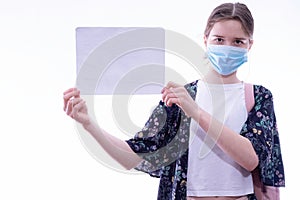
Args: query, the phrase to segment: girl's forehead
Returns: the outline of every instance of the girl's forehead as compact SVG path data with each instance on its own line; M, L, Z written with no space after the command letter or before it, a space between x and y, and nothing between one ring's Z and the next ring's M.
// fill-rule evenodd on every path
M212 36L214 35L226 37L245 38L249 37L248 36L246 32L245 32L241 22L237 20L224 20L222 21L216 22L213 26L210 32L211 37Z

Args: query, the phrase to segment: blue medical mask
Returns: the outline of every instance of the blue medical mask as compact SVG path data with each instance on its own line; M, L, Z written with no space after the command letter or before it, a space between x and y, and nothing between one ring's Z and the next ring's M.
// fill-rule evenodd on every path
M221 45L214 45L208 44L207 47L207 55L213 67L219 74L224 75L228 75L236 71L243 63L247 62L248 58L247 56L248 50L244 48L231 46Z

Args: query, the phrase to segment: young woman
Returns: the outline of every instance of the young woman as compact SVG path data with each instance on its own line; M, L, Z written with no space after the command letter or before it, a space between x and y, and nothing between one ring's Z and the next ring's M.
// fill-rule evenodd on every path
M202 200L216 200L269 199L279 199L278 187L284 186L284 171L271 91L262 86L247 84L238 79L236 74L239 67L247 61L247 54L253 43L254 22L251 14L246 5L239 3L225 3L215 8L209 17L205 31L204 41L208 58L211 64L211 68L204 78L183 86L170 82L162 89L162 100L153 112L143 129L132 139L124 141L114 137L102 129L90 119L85 102L80 96L80 91L75 88L68 89L64 94L64 110L71 117L83 125L83 126L111 156L127 169L135 168L146 172L153 176L161 178L158 194L158 199L167 200L175 199Z

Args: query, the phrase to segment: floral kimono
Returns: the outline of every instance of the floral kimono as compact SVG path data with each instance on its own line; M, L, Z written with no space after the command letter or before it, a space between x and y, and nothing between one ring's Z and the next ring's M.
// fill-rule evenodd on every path
M165 106L163 102L160 102L153 112L142 130L136 134L134 138L126 141L133 151L137 153L143 160L136 169L147 173L154 177L160 178L159 190L157 200L182 200L186 199L186 190L188 163L188 153L190 125L191 118L187 117L181 109L175 104L169 107ZM247 120L243 126L240 134L250 140L259 158L259 163L257 169L261 183L265 186L281 187L285 185L284 171L280 147L280 143L276 124L276 120L273 105L272 93L264 87L259 85L254 85L254 91L255 105L249 113ZM185 87L193 99L195 99L197 90L197 81L186 85ZM255 194L248 195L248 200L256 200Z

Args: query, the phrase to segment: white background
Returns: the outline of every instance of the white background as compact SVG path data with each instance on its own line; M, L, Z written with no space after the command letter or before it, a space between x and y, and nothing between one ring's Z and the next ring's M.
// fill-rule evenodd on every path
M55 0L41 1L33 0L21 1L14 0L8 1L0 0L0 53L1 57L0 88L1 94L0 185L0 199L90 199L156 199L158 180L145 175L134 175L115 171L101 164L89 153L81 142L74 122L65 115L62 109L62 92L75 84L76 77L75 27L118 26L122 27L135 26L163 27L183 34L202 44L203 33L206 21L212 9L224 1L208 0L168 1L114 0L107 1L101 0ZM250 61L241 74L243 80L263 85L271 90L274 96L275 108L279 129L286 175L286 188L281 189L281 199L294 199L298 196L297 185L299 165L295 162L298 157L298 119L299 107L297 99L299 82L297 66L299 68L299 16L300 4L298 0L268 0L262 1L250 0L245 2L253 13L255 23L254 45L250 54ZM159 100L159 95L145 104L143 108L145 112L137 111L130 105L129 110L138 124L145 121L151 109ZM96 113L104 118L111 118L103 115L109 112L98 103ZM136 196L130 194L135 192Z

